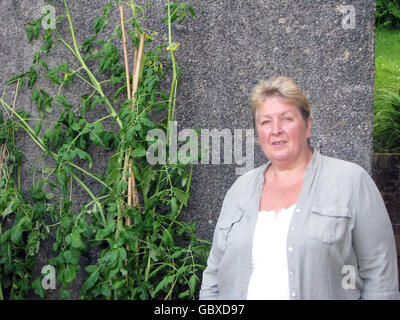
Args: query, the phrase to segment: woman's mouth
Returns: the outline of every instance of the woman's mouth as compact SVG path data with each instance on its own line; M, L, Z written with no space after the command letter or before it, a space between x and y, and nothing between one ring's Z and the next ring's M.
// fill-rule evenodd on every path
M286 141L275 141L277 142L273 142L272 145L282 145L286 143Z

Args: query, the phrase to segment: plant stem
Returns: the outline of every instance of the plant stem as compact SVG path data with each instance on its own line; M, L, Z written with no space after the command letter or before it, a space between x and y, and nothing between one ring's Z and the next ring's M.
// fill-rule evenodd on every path
M14 113L21 122L23 125L22 127L34 141L42 150L42 151L50 153L56 160L58 159L58 155L53 152L50 150L46 150L45 145L43 141L40 137L36 136L36 134L32 128L27 124L25 120L2 99L0 97L0 102ZM78 166L71 162L68 161L64 162L76 168L97 181L111 190L111 188L104 182L92 174L88 172L84 169Z
M188 182L186 190L186 193L188 193L190 189L190 186L192 177L193 169L193 165L191 165L190 173L189 175ZM167 228L171 228L172 225L175 221L182 209L183 205L183 203L181 203L179 209L177 213L173 218L170 223L169 227Z
M148 252L147 267L146 265L145 278L145 282L149 281L148 280L150 270L151 264L151 258L149 253Z
M64 4L66 11L70 29L71 34L73 42L74 50L70 47L69 48L74 54L83 68L86 72L90 79L94 87L100 95L101 97L108 107L110 111L112 116L115 118L121 129L124 127L116 112L102 90L101 86L91 71L87 66L84 60L80 54L78 45L77 44L74 30L70 14L66 0L64 0Z
M99 210L104 226L107 226L106 221L103 210L100 203L99 203L97 199L92 192L78 177L73 174L70 175L85 189L85 190L90 196L93 200L97 206L97 207Z
M175 119L175 115L173 111L175 103L174 99L176 91L176 66L174 52L172 44L172 24L171 19L170 4L170 0L168 0L168 36L169 50L170 52L173 69L173 74L168 105L168 112L167 133L167 141L169 141L169 134L170 136L169 127L169 123Z
M36 136L35 132L26 122L16 111L12 108L1 98L0 97L0 101L3 105L4 106L12 112L12 114L16 115L19 120L25 125L26 129L28 129L33 136ZM40 137L37 137L38 141L39 141L44 145L41 140ZM36 140L35 138L35 141L37 144ZM45 151L45 149L42 150Z
M58 91L57 90L57 95L59 95L64 84L67 78L65 78L60 85ZM84 68L82 67L81 67L76 70L72 70L74 71L70 74L72 75L76 73L77 73L78 76L81 76L76 72L78 72L82 69ZM85 79L84 79L85 81L87 80Z

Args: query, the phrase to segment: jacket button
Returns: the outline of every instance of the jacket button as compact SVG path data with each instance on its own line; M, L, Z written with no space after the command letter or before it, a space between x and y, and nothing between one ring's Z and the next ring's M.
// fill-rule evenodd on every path
M294 297L296 296L296 292L293 291L292 294L293 298Z
M289 246L291 247L288 247L288 251L291 252L293 251L293 247Z

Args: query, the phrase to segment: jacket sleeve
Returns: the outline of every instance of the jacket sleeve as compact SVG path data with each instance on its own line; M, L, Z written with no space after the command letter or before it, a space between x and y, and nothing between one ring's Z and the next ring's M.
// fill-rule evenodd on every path
M353 232L353 247L358 260L359 269L358 273L363 282L363 286L361 294L361 299L399 299L397 255L396 248L392 226L384 203L379 191L374 182L366 171L362 170L356 180L356 195L354 198L353 209L355 216L355 220Z
M226 208L230 206L229 194L231 190L229 190L225 197L222 207L214 232L213 240L212 245L209 256L207 262L207 266L203 273L201 289L200 288L199 299L202 300L217 300L219 296L218 284L218 280L219 266L222 259L225 253L225 234L219 227L219 225L224 216L230 211Z

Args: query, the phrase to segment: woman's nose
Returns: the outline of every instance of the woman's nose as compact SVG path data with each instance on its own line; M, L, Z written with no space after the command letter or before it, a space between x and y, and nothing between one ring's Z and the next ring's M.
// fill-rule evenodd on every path
M278 135L282 132L282 128L281 125L279 121L274 121L272 127L272 134L277 135Z

